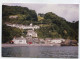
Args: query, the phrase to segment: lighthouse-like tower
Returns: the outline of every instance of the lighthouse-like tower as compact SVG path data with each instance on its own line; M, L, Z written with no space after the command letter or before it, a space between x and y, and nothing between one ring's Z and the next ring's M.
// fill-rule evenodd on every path
M30 22L30 26L33 26L32 22L31 24Z

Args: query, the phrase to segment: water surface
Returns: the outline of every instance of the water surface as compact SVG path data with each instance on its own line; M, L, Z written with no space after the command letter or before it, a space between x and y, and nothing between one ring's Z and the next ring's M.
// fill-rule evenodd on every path
M45 46L26 46L24 47L3 47L2 50L2 56L5 57L23 57L36 58L78 58L78 47L76 46L63 46L59 47Z

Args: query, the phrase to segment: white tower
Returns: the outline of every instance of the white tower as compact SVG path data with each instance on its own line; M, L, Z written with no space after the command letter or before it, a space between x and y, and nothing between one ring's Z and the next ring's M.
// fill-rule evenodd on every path
M34 25L32 24L31 22L30 26Z

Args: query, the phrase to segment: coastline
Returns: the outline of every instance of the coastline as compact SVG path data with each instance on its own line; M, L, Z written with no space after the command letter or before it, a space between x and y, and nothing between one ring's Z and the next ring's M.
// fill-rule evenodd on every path
M50 44L2 44L2 47L19 47L22 46L20 47L27 46L54 46Z
M5 47L3 48L8 47L24 47L35 46L56 46L60 47L61 45L60 46L56 45L48 44L2 44L2 48ZM64 46L66 46L65 44Z

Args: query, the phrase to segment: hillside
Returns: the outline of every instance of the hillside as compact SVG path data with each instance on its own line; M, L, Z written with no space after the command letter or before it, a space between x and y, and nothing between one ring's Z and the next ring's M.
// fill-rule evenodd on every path
M7 21L11 23L15 23L24 24L35 21L39 20L37 19L37 15L35 11L35 10L28 9L27 7L15 6L9 6L3 5L2 8L3 12L2 10L2 16L4 23L6 21L7 23ZM11 16L15 16L15 15L19 17L15 18L8 18Z
M18 36L22 35L21 32L22 34L22 30L18 29L10 31L7 30L13 29L10 27L9 29L8 26L4 25L6 21L7 22L12 23L14 24L14 23L18 24L29 25L31 23L35 24L40 26L40 29L34 30L37 32L38 36L38 38L61 38L74 40L78 40L78 22L80 21L75 22L71 22L73 23L67 21L63 18L51 12L49 12L43 15L45 16L41 17L43 16L38 16L35 10L31 10L26 7L16 6L11 6L3 5L2 8L3 12L2 10L2 24L5 26L2 26L2 30L3 28L2 32L3 36L2 40L8 42L6 41L12 40L12 39L14 36ZM17 33L19 34L12 35L11 33L14 33L12 32ZM4 34L8 32L10 34L8 35L9 34L5 35ZM11 37L9 38L8 36L9 36ZM5 39L6 36L6 40ZM4 41L3 43L5 43Z
M42 24L40 29L36 31L40 32L39 33L39 36L45 38L46 37L57 38L61 38L70 39L74 40L74 39L78 40L78 21L73 23L66 21L64 18L60 17L57 15L51 12L49 12L44 15L44 20L39 21L42 23ZM40 36L40 34L41 34L41 35ZM49 35L48 36L48 34L49 34Z

